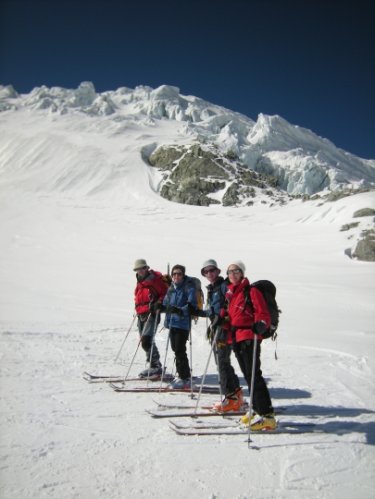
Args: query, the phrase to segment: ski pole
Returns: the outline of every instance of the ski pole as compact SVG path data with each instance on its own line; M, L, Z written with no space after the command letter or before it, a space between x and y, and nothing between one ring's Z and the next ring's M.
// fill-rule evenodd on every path
M252 360L252 366L251 381L250 386L249 407L249 417L248 438L248 448L250 448L251 438L251 422L252 412L254 393L254 388L255 368L256 362L257 340L257 334L254 333L253 351Z
M191 391L190 398L192 399L194 398L193 387L193 380L192 355L192 335L191 324L190 327L189 334L190 352L190 385Z
M143 328L135 351L131 361L127 372L123 380L124 385L128 377L133 364L140 345L143 337L151 316L151 314L149 314L145 324Z
M208 368L212 353L213 353L214 347L215 346L218 335L219 330L217 327L215 334L211 347L210 351L205 368L202 379L200 387L194 412L194 414L196 414L198 409L198 405L200 400L203 389L203 387L207 373Z
M220 393L220 400L222 401L224 397L223 396L222 388L221 383L220 369L218 351L217 343L216 345L213 352L214 354L214 358L217 370L219 387Z
M162 368L162 373L160 383L160 390L162 387L162 385L166 368L166 363L167 355L169 347L170 339L170 330L168 333L166 349L165 353L164 360Z
M116 363L119 357L127 339L135 321L136 317L136 312L134 312L132 321L128 329L124 339L118 352L116 357L114 361Z
M137 346L130 364L127 372L123 380L123 384L125 384L128 377L133 364L137 353L140 345L141 343L142 338L141 336L138 342Z

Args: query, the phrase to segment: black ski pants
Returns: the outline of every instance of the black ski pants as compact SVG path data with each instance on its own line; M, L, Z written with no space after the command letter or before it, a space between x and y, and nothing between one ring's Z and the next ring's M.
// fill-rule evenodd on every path
M235 372L230 360L232 349L231 345L225 344L220 343L216 348L215 355L216 353L219 374L221 390L223 395L229 395L233 393L240 385L239 380Z
M154 337L156 332L157 327L160 321L160 315L150 315L144 314L139 316L137 325L141 339L141 344L142 348L146 353L146 361L150 363L150 368L156 368L161 367L160 359L160 355L157 347L154 341Z
M189 364L187 353L186 346L189 336L189 330L187 330L176 328L170 328L170 337L171 347L175 355L176 365L176 369L178 376L182 379L189 379L191 374Z
M257 341L256 355L255 360L254 384L253 403L253 410L260 415L266 415L274 412L269 392L265 381L262 375L260 358L261 350L261 344ZM234 344L234 351L241 370L247 382L250 392L253 360L254 340L247 340Z

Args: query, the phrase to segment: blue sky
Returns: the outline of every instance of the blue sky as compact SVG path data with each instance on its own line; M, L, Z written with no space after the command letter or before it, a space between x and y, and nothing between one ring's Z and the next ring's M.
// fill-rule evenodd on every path
M13 85L18 92L25 93L40 85L75 88L83 81L93 81L97 91L114 90L122 86L133 88L138 85L158 86L164 84L178 86L182 95L194 95L256 119L259 113L280 115L291 123L305 127L330 140L340 147L363 158L375 158L375 32L374 1L368 0L157 0L2 0L0 7L0 83Z

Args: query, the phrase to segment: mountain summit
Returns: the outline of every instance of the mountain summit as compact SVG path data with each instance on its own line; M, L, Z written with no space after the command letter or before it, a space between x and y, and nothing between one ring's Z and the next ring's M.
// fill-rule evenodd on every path
M87 181L86 189L93 193L121 181L121 166L131 153L138 152L138 159L155 168L149 185L168 199L189 204L249 204L255 190L264 188L291 195L307 195L346 188L373 187L375 183L375 161L362 159L338 148L332 143L309 130L289 123L279 116L259 115L256 122L245 116L195 97L181 95L178 88L166 85L153 89L144 85L131 89L125 87L97 94L92 82L84 82L76 89L37 87L28 94L18 94L12 86L0 86L0 124L1 130L0 149L2 168L6 170L17 159L19 169L24 171L21 183L28 177L38 184L38 188L75 188ZM38 167L44 165L38 179L31 157L38 150ZM129 134L134 134L134 142L131 148L125 146L121 136L129 138ZM19 120L27 125L17 129L17 135L9 124ZM57 148L50 145L58 135L61 139ZM105 142L113 146L108 149L99 146ZM41 129L43 123L48 122L48 127Z

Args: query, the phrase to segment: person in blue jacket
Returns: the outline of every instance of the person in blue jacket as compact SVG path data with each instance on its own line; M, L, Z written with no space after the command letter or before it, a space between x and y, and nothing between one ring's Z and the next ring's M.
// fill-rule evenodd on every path
M193 282L191 282L186 274L186 270L183 265L175 264L171 270L172 283L164 298L163 304L166 314L164 325L169 331L171 346L175 356L177 376L171 383L171 388L189 388L191 380L191 372L188 359L186 345L189 337L191 326L191 321L190 308L197 308L196 290Z

